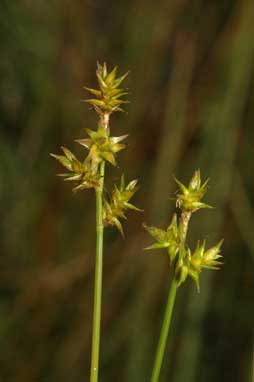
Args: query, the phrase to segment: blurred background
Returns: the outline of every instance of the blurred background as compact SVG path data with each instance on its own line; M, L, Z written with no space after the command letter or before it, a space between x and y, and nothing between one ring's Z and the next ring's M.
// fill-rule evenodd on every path
M76 382L89 380L95 241L95 208L93 191L87 191L72 195L71 186L55 176L61 167L49 156L50 152L59 153L59 147L64 144L80 157L85 153L73 140L85 136L84 128L96 128L97 116L81 100L88 96L82 86L96 87L95 69L97 60L106 61L110 68L117 64L121 73L132 71L125 83L129 90L128 114L114 115L110 124L115 135L129 134L127 149L118 156L119 168L107 170L107 189L117 182L123 170L127 179L139 178L141 188L135 197L135 204L144 209L143 213L131 213L125 225L125 240L114 230L108 228L105 239L104 285L100 376L102 381L142 382L149 381L153 359L169 284L169 265L167 256L161 251L144 253L141 249L152 242L141 226L143 221L165 228L175 207L174 196L176 190L173 175L186 184L196 168L200 168L203 178L210 177L210 188L205 200L217 209L201 211L193 216L188 237L189 244L193 247L198 238L206 238L208 246L223 238L224 267L219 272L203 271L201 277L201 294L197 293L193 281L187 281L178 293L170 339L160 381L185 382L253 382L254 264L253 242L254 230L254 168L253 164L254 144L254 0L135 0L110 2L95 0L0 0L0 206L1 212L0 235L0 382Z

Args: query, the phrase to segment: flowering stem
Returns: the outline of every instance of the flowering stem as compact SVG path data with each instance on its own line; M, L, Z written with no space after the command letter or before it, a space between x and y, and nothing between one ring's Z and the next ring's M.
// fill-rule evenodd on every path
M159 340L156 353L154 364L151 380L151 382L158 382L163 360L169 331L170 328L172 315L175 302L176 295L177 289L177 281L174 276L170 285L167 303L162 326Z
M100 175L99 186L96 191L96 250L95 273L94 296L93 325L92 342L91 359L90 382L98 382L99 353L100 343L100 336L101 314L102 286L103 260L103 233L104 229L103 224L103 203L102 201L104 182L105 162L103 160L100 165Z
M174 269L174 274L169 289L168 298L166 308L164 315L163 321L156 353L154 363L151 380L151 382L159 382L159 378L161 369L166 347L167 340L171 324L172 315L175 303L175 301L178 284L175 273L175 266ZM191 212L187 211L183 211L180 218L180 223L182 227L182 234L180 247L184 247L185 245L189 222L191 216Z

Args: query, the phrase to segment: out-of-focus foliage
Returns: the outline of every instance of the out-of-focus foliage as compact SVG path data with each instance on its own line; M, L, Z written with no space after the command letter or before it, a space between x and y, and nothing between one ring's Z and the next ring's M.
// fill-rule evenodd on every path
M107 61L111 67L117 64L124 72L131 70L126 80L129 91L128 115L112 117L112 136L131 133L128 146L122 155L121 166L126 169L126 179L140 178L140 188L136 203L144 209L144 213L131 216L125 230L125 241L113 230L107 230L105 254L101 360L101 380L148 381L168 285L168 258L141 252L146 243L146 235L141 226L142 221L153 221L154 225L165 226L175 189L172 174L185 182L197 167L210 181L211 186L206 199L217 208L210 211L210 218L202 210L198 219L194 218L187 240L194 243L203 231L208 247L224 236L223 252L224 264L220 272L211 272L202 280L202 292L197 296L195 286L185 284L179 292L171 335L172 341L160 379L175 382L250 381L253 370L253 349L254 293L253 232L254 210L253 202L254 82L254 9L253 0L225 0L205 1L179 0L154 2L145 0L116 2L86 1L56 1L2 0L0 6L0 42L1 50L0 73L0 204L1 211L0 308L0 380L6 382L77 382L89 375L94 259L94 214L93 191L81 192L74 198L54 175L59 168L48 155L56 151L60 143L74 149L73 137L80 137L84 128L93 129L97 119L80 100L84 98L84 84L93 84L96 61ZM110 172L112 184L121 179L121 168L117 167Z

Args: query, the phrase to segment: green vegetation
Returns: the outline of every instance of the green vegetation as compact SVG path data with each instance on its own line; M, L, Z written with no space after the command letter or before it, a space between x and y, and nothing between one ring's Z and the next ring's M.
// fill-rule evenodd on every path
M110 117L114 112L121 111L125 111L119 106L127 102L120 98L128 93L119 87L128 73L118 78L116 77L117 71L117 66L109 74L105 63L101 66L98 62L98 67L96 72L99 89L84 88L97 97L97 98L85 100L93 106L99 117L98 127L97 131L87 130L89 138L81 139L76 141L90 151L85 159L81 162L68 149L62 147L65 156L52 154L50 155L56 159L70 172L66 174L58 174L68 181L73 181L75 184L74 191L82 190L88 188L94 188L96 196L96 249L95 272L94 299L93 326L91 360L90 382L98 382L99 364L100 336L102 295L103 257L103 246L104 226L116 226L123 236L123 229L119 218L126 219L125 211L129 209L139 211L139 209L129 202L136 191L137 180L131 181L126 187L123 174L120 187L115 186L109 202L104 197L105 162L116 166L115 154L125 148L125 144L119 143L128 136L126 135L115 137L110 136Z
M159 249L163 248L167 249L169 260L173 272L163 323L156 353L151 381L154 382L159 382L159 378L163 360L175 302L176 294L178 287L184 283L189 275L193 279L196 284L198 292L200 291L199 276L202 268L217 269L222 264L219 260L222 241L205 251L205 240L201 245L199 241L193 253L186 243L186 238L190 219L192 214L201 209L211 207L201 201L207 190L208 180L201 184L200 172L198 169L194 174L187 188L176 179L176 181L180 189L177 195L176 204L181 210L179 222L175 213L172 220L166 231L155 227L144 225L145 228L155 240L156 242L145 249Z
M143 221L158 227L167 227L174 213L175 186L171 175L187 181L195 168L200 168L202 175L210 178L210 190L206 201L216 208L211 210L202 209L192 217L188 233L188 246L194 250L199 239L204 238L209 249L223 237L223 266L219 272L201 271L199 295L190 276L177 292L176 306L170 329L170 345L166 348L160 381L181 382L253 382L253 268L254 253L253 224L254 218L253 173L254 112L253 103L254 70L253 57L253 0L167 1L154 2L142 0L112 2L86 1L48 1L2 0L0 4L0 40L1 50L0 73L0 200L1 212L0 235L0 333L1 339L0 362L0 380L6 382L79 382L89 378L93 317L93 293L96 232L94 188L71 195L70 188L79 185L78 181L62 182L54 175L61 167L48 156L50 152L60 155L59 145L67 146L79 161L83 161L85 147L72 141L76 138L92 139L83 129L97 130L97 115L80 99L97 97L84 92L81 85L97 88L94 71L97 60L119 65L119 74L132 70L123 83L129 90L130 105L119 105L129 113L113 113L111 120L113 137L129 134L128 148L115 155L118 165L113 168L107 161L104 196L110 205L115 185L121 189L121 167L126 169L126 182L138 178L141 186L135 197L136 204L144 209L144 213L128 213L128 224L123 224L125 241L116 229L104 229L103 299L102 303L100 381L149 382L170 280L168 257L152 251L141 251L149 242L148 234L141 227Z

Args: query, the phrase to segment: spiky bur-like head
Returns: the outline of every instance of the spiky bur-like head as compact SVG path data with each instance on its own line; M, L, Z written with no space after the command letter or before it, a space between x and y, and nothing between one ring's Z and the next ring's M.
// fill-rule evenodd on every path
M178 287L186 280L187 276L191 277L195 283L199 293L200 289L199 276L201 271L205 268L215 270L219 269L223 262L217 260L221 258L220 251L223 240L222 240L214 246L206 250L204 241L200 246L199 241L196 248L193 254L188 246L184 246L180 255L179 260L176 264L176 277L178 281Z
M126 219L126 212L129 210L142 211L135 206L131 202L130 204L130 199L133 197L137 190L137 180L133 180L126 185L125 182L124 176L122 176L119 188L115 185L111 196L109 201L104 197L103 210L103 221L105 226L115 226L120 232L124 236L122 225L120 219Z
M92 105L97 113L102 116L109 115L113 113L118 111L123 112L121 105L129 102L121 98L128 94L125 88L120 88L121 84L128 74L128 72L121 76L117 78L117 66L114 67L112 71L108 72L108 69L106 63L103 64L97 63L97 69L96 73L99 89L94 89L86 87L84 88L97 98L88 99L84 101Z
M83 161L79 161L73 153L65 147L62 147L64 155L50 154L69 171L63 174L59 174L64 180L74 182L73 192L87 188L91 188L98 189L100 182L99 166L104 161L116 167L116 154L127 146L121 142L126 139L127 135L116 137L110 135L109 122L109 116L116 111L123 111L121 105L128 102L120 99L128 93L120 86L128 74L127 73L117 78L117 67L114 67L112 71L108 71L106 63L102 65L98 63L96 74L98 82L98 89L84 87L97 98L84 100L92 105L99 116L98 126L97 130L85 129L89 137L77 140L75 141L88 150L88 154ZM105 226L116 226L123 235L122 226L120 222L120 218L125 218L125 212L129 209L141 211L129 202L137 189L136 185L138 181L132 181L126 187L123 176L119 189L116 185L109 202L104 197L104 209L103 213Z
M180 181L175 178L175 180L179 187L179 190L177 194L177 198L176 205L184 211L192 213L200 209L205 208L212 208L211 206L205 203L201 202L208 189L208 185L209 179L207 179L202 185L201 181L200 170L196 170L193 176L190 181L188 186L183 185Z
M144 222L143 226L155 240L155 243L145 248L145 250L165 248L168 252L170 263L172 264L177 254L179 249L180 241L179 231L176 213L174 215L171 222L166 230L161 229L156 227L146 225Z
M70 172L59 174L57 175L63 177L65 181L72 181L74 184L73 191L76 192L76 191L91 188L97 188L99 184L99 180L98 167L93 164L88 156L83 162L80 162L72 152L65 147L61 147L65 155L61 155L49 154L53 157L66 168Z
M148 226L144 223L144 227L155 240L155 243L144 249L156 249L165 248L169 256L170 264L173 264L174 275L178 282L178 286L184 283L188 276L192 278L196 284L198 292L200 290L199 283L199 276L202 269L205 268L216 270L223 264L218 260L221 258L220 251L223 239L216 245L208 249L205 248L205 243L198 243L193 253L186 243L186 235L190 217L192 213L202 208L213 208L201 201L207 192L208 180L201 184L200 170L196 170L187 187L176 179L176 182L180 189L177 195L176 206L181 209L181 214L178 220L176 214L174 214L172 221L166 230Z
M99 164L103 160L107 161L114 166L116 165L116 159L115 157L116 153L124 149L127 146L121 142L129 135L124 135L117 137L110 137L108 130L104 129L99 122L99 126L97 132L89 129L86 130L89 138L81 139L75 141L89 150L89 156L94 163Z

